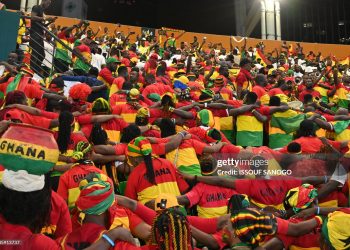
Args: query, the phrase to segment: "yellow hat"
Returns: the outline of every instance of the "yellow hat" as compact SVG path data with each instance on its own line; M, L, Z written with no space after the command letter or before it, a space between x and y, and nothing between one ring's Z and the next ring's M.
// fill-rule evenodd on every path
M129 95L131 99L138 99L138 98L140 94L139 90L135 88L133 88L132 90L131 88Z
M172 194L167 194L163 193L159 195L158 196L155 201L155 211L158 211L174 207L179 206L176 196Z
M132 57L130 60L131 62L136 63L138 62L138 58L136 57Z
M185 84L188 84L189 80L185 75L183 75L179 77L178 80Z

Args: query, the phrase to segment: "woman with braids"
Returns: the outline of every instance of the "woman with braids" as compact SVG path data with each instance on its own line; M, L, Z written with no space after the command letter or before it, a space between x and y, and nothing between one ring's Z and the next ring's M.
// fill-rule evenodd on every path
M79 141L76 145L72 154L71 159L72 161L70 169L63 174L60 178L57 192L67 203L71 212L75 205L76 200L79 195L79 184L81 180L91 173L98 173L102 174L103 172L98 168L94 165L93 158L97 158L101 161L99 158L103 158L104 161L109 161L118 160L118 157L112 156L105 156L93 155L92 145L84 141ZM114 183L109 179L107 180L111 183Z
M59 114L59 125L58 132L55 133L55 137L57 142L60 153L59 161L53 169L51 176L52 186L53 190L57 191L60 176L66 171L70 169L74 165L70 158L72 155L74 149L79 142L88 142L85 136L80 132L73 132L75 124L75 120L73 114L67 111L65 111Z
M87 175L79 184L80 194L76 202L77 210L73 217L73 221L77 221L76 226L72 233L67 235L61 239L61 245L65 245L66 247L73 246L77 248L85 247L89 246L101 238L105 234L110 226L110 208L115 205L115 202L113 186L106 180L106 176L94 173ZM137 249L137 247L133 245L134 241L133 237L129 231L122 227L116 229L120 235L119 239L124 241L115 243L117 249Z
M174 166L167 160L160 158L152 157L152 146L147 138L140 136L129 143L126 152L128 164L134 168L129 177L127 183L125 193L126 196L139 201L144 204L156 198L160 193L167 193L176 195L180 195L180 191L185 192L188 188L187 183L179 177ZM185 137L184 133L180 136Z
M109 104L106 100L102 98L98 98L93 102L92 107L92 114L85 114L78 117L77 118L78 123L81 125L81 130L85 135L85 136L89 138L91 134L92 128L94 123L100 123L102 127L107 133L109 140L115 142L115 143L120 141L121 131L129 125L119 115L111 114L111 108Z

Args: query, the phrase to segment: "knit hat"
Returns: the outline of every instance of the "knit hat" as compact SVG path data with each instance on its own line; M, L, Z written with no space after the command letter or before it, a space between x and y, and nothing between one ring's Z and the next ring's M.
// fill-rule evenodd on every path
M98 114L103 113L110 114L111 112L111 108L109 103L103 98L99 98L95 100L92 105L92 113Z
M137 111L136 117L140 117L144 118L145 117L149 117L149 110L146 108L143 107L141 108Z
M309 184L303 184L302 186L294 188L288 191L284 201L284 206L286 210L290 208L292 208L295 213L298 213L300 210L308 208L313 202L317 196L318 195L317 190L316 188Z
M140 91L138 89L134 88L132 89L131 89L129 93L129 97L131 100L135 100L139 99L140 93Z
M204 109L197 113L197 117L200 121L203 126L212 127L214 126L214 119L213 115L211 111L206 109Z
M139 137L138 137L129 143L127 149L127 156L135 157L144 156L148 155L152 153L152 148L150 142L145 137L141 136Z
M238 237L243 243L247 243L254 247L258 246L260 242L264 241L264 236L270 235L274 235L277 230L277 223L275 217L272 215L268 215L262 214L256 210L246 209L241 210L237 210L235 213L231 214L231 222L235 233Z
M342 250L349 249L350 245L350 230L349 232L350 224L350 208L344 208L329 214L327 219L324 222L322 228L322 235L325 240L332 249Z

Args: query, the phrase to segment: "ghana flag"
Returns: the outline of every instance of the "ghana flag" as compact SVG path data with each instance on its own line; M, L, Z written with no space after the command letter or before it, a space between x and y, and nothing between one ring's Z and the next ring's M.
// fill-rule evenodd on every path
M6 169L14 171L25 170L30 174L37 175L42 175L48 173L56 163L58 160L59 153L57 144L51 131L27 125L19 124L11 124L8 130L4 134L0 140L0 164L4 166Z
M236 142L237 146L262 146L263 144L263 123L262 123L256 119L254 115L250 114L244 114L246 115L241 115L237 117L236 123L237 131L236 138Z
M262 51L258 49L256 52L255 56L255 60L256 62L259 58L261 60L260 64L265 67L268 65L272 64L271 63L265 56Z

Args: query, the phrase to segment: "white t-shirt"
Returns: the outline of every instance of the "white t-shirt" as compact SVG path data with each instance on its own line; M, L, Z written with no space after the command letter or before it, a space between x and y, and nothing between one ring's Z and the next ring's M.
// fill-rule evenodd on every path
M46 41L44 41L45 55L45 59L43 61L43 65L49 68L53 67L52 66L53 60L54 48L51 44Z
M106 60L104 56L99 54L92 54L92 58L91 65L94 67L98 68L99 72L101 69L103 67L101 66L106 64Z

